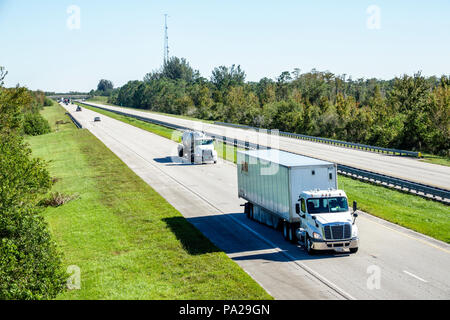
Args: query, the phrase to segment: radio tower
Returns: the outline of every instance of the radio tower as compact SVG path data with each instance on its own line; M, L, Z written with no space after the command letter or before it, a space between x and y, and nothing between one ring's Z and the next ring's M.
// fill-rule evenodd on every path
M168 16L169 15L165 14L165 30L164 47L164 66L169 60L169 46L168 29L167 20Z

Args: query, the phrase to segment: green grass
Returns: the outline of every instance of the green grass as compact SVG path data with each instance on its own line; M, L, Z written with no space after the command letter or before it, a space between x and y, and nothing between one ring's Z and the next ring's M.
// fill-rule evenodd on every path
M450 166L450 158L448 157L440 156L429 154L423 154L423 159L422 157L421 161L436 164L446 166Z
M108 104L109 105L108 101L108 97L104 96L95 96L86 100L88 101L95 102L104 104Z
M118 158L87 130L78 130L70 123L59 126L59 130L47 135L29 138L34 155L49 160L51 175L60 179L52 190L70 194L79 194L79 198L58 208L48 208L44 213L51 230L63 253L65 266L75 265L81 268L82 289L67 291L60 295L58 299L265 299L272 299L251 277L206 238L157 193L134 173ZM70 121L60 106L55 105L44 109L43 114L52 123L59 119Z
M59 108L59 104L56 101L52 100L53 105L50 107L44 107L41 113L43 117L47 119L53 132L59 132L67 130L71 130L73 129L71 125L66 125L72 123L70 119L63 111L63 109ZM63 122L66 124L57 124L57 122Z
M343 176L339 176L339 188L345 191L350 201L357 200L359 209L386 220L408 228L450 244L450 206L409 194L384 187L374 185L369 183L365 183Z
M445 242L450 243L450 206L392 189L363 182L340 175L339 178L339 187L346 192L351 202L357 200L360 209L375 216L411 229ZM176 135L173 130L155 125L149 125L145 122L97 109L92 107L92 110L96 111L162 136L168 138ZM236 162L236 149L232 146L224 144L220 142L216 142L216 149L220 157L229 161Z

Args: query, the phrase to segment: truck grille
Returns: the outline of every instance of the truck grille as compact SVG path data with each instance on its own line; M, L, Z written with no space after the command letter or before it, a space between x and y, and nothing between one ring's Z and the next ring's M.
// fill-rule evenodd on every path
M212 158L212 151L210 150L203 150L203 157L206 158Z
M351 225L349 224L345 224L343 225L328 225L324 227L324 231L325 239L328 240L340 240L347 239L351 238Z

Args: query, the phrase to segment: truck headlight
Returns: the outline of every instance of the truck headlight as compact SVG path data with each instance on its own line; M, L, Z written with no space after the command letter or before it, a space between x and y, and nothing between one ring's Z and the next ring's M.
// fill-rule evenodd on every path
M352 231L352 236L353 238L358 236L358 228L355 226L353 226Z
M313 238L318 239L322 239L322 237L319 233L313 232Z

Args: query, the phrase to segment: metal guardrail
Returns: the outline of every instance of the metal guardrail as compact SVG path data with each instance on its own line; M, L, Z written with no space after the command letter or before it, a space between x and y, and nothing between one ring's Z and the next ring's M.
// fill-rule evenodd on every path
M71 119L74 124L75 124L78 129L82 129L83 128L80 122L73 117L72 114L71 114L68 112L66 112L66 116L67 114Z
M338 164L338 173L355 178L364 182L371 182L395 189L409 192L415 195L433 199L446 204L450 204L450 191L406 180L393 177L372 172L343 165ZM176 130L191 130L191 128L176 125L161 121L143 117L119 111L109 109L82 102L83 104L121 115L137 119L146 122L159 125ZM270 147L260 145L237 139L234 139L223 136L219 136L215 134L207 132L203 132L207 135L221 142L235 147L247 149L270 149Z
M418 157L422 157L422 154L420 152L416 152L397 149L379 147L362 144L354 143L343 141L331 139L312 136L305 135L279 131L279 135L286 136L292 138L304 140L314 142L328 144L343 147L361 150L365 151L382 153L403 156ZM259 131L261 129L249 126L243 125L220 122L214 122L214 124L219 125L233 127L243 129L250 129ZM271 131L269 128L267 131L269 134Z
M448 204L450 204L450 191L444 189L433 187L418 183L393 177L371 172L364 170L338 164L338 172L345 175L355 178L362 181L375 183L409 192L421 196L429 198L430 197L438 201Z

